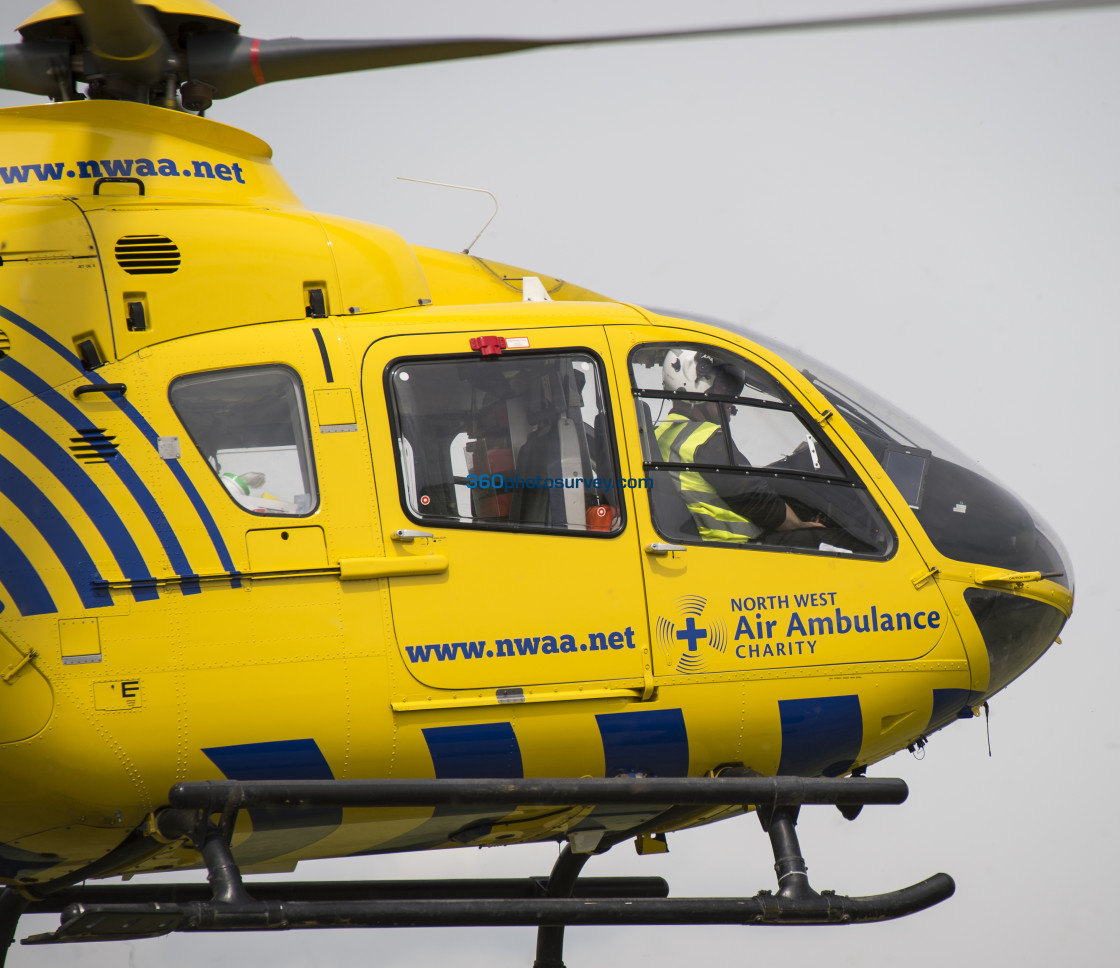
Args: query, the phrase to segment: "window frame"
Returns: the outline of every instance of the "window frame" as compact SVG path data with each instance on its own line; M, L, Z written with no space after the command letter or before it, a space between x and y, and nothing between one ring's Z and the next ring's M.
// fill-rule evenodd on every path
M415 512L409 504L401 444L403 437L398 401L393 388L393 374L403 365L417 365L451 363L472 363L478 366L490 366L522 359L553 359L560 357L584 356L594 369L608 438L609 473L616 483L621 477L619 434L614 412L608 370L600 353L587 346L576 345L507 352L493 358L482 357L476 352L461 353L409 354L394 357L385 364L382 379L394 458L394 470L400 507L410 522L423 526L466 530L608 539L617 538L627 530L626 500L619 498L614 505L616 516L611 530L596 530L504 521L471 520L433 515L424 516Z
M167 395L169 405L194 446L199 457L212 474L226 496L238 509L255 518L280 518L286 520L311 517L319 511L322 501L322 494L319 482L307 398L303 382L298 370L286 363L272 362L215 368L176 375L168 384ZM216 377L226 374L257 372L267 370L282 371L288 375L295 392L299 425L302 432L303 453L306 463L301 469L306 475L313 501L306 511L286 511L275 509L252 509L239 502L222 480L219 472L213 465L174 400L173 393L175 386L185 380L209 376Z
M826 453L836 468L836 472L736 465L730 450L727 464L651 460L642 452L642 469L645 474L693 471L705 475L791 481L862 491L890 541L881 552L833 552L819 549L772 544L756 541L727 541L669 532L658 516L652 488L649 504L651 522L659 535L669 541L694 545L774 551L830 557L838 554L862 560L885 561L893 557L898 548L898 538L892 523L854 467L841 453L825 431L792 396L782 378L738 351L707 343L688 341L658 340L636 344L627 354L626 369L643 446L655 447L645 431L639 401L657 400L666 401L686 400L719 403L720 426L727 441L734 442L729 416L729 407L748 407L788 412ZM668 351L674 349L693 350L731 358L758 371L781 391L782 400L770 400L748 395L739 396L722 393L677 392L639 387L636 382L635 365L637 355L654 350Z

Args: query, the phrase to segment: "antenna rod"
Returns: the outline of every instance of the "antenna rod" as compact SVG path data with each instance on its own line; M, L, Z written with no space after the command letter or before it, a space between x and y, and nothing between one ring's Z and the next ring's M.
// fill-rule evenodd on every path
M461 250L463 254L469 254L470 250L489 226L498 213L498 204L495 194L485 189L440 182L403 176L398 176L398 180L403 180L423 184L481 193L489 196L494 204L494 210L490 217L465 249Z

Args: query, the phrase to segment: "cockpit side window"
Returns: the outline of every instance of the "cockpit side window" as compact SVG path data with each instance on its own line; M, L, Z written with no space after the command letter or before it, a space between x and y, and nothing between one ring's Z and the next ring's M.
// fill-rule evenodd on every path
M262 515L306 515L314 510L318 502L303 389L297 375L286 366L272 365L207 372L180 377L171 384L169 394L172 405L198 449L224 487L230 498L246 511Z
M622 530L622 508L614 485L617 463L598 359L588 351L570 350L548 354L516 354L488 360L477 356L416 359L393 362L386 371L386 387L392 411L403 507L414 521L454 525L606 535Z
M894 549L893 534L860 481L774 376L733 353L707 345L657 343L637 347L630 355L630 370L655 527L668 540L885 557Z

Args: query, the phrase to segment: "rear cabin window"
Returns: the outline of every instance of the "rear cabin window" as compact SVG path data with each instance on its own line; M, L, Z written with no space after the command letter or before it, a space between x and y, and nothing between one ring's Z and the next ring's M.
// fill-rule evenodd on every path
M245 510L260 515L306 515L316 508L318 500L313 470L307 415L302 387L296 373L284 366L265 366L201 373L179 378L170 384L170 402L196 446L232 500Z
M652 344L635 348L629 359L634 394L654 525L661 535L673 541L714 543L742 547L776 547L827 553L884 556L894 549L893 534L860 481L773 376L733 353L700 344Z
M544 355L507 354L498 359L454 358L397 361L388 368L386 377L394 424L403 505L413 520L452 525L555 531L606 536L623 528L616 474L617 466L598 359L585 350Z

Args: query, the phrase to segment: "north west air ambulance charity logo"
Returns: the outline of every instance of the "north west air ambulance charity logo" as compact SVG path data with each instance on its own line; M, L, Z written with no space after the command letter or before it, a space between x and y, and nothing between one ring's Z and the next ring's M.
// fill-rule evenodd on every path
M676 601L678 615L671 617L659 616L656 625L655 639L662 652L679 673L688 674L704 672L715 657L711 655L712 651L722 654L726 652L728 645L727 631L722 621L706 613L708 602L703 596L684 596Z

